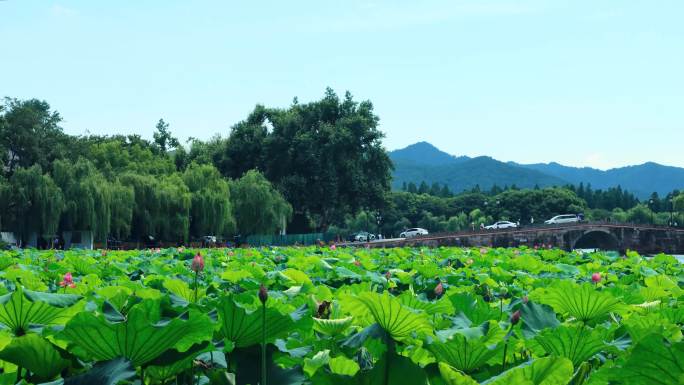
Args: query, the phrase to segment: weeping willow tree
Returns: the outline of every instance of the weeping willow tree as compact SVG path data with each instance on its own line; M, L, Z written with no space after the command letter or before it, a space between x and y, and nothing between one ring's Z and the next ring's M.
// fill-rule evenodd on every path
M239 179L231 183L231 194L237 227L242 234L266 234L273 233L282 228L284 222L290 219L292 212L292 207L261 173L255 170L250 170Z
M148 175L142 175L129 173L120 178L121 184L132 189L134 198L130 234L138 240L150 236L160 239L167 240L186 241L188 237L190 219L189 214L191 203L191 194L180 176L176 174L161 178Z
M216 168L210 165L198 165L194 163L183 173L183 180L192 195L190 215L190 234L195 237L207 235L219 235L226 236L235 230L235 222L230 197L229 183L224 179Z
M104 240L110 232L111 208L111 192L110 185L90 161L80 158L76 163L72 164L68 161L58 160L53 163L53 175L55 182L60 188L64 195L64 211L60 223L61 229L65 231L92 231L95 240Z
M135 205L135 198L134 189L130 186L125 186L117 182L110 184L111 203L110 210L111 214L110 223L110 234L117 239L126 239L131 233L132 226L133 212Z
M5 193L8 199L6 203L8 215L8 223L6 227L13 232L25 243L33 232L39 236L53 236L57 231L64 204L63 194L50 176L42 173L41 167L37 165L29 168L20 168L12 175Z
M172 175L163 177L160 181L157 190L159 202L160 212L157 223L157 230L160 238L168 240L188 241L190 221L191 195L188 188L184 183L180 175L174 174Z

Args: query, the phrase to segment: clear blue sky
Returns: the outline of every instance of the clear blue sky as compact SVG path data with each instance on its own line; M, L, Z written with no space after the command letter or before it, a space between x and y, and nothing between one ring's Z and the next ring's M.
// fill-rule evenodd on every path
M489 155L505 161L562 163L603 168L653 161L684 167L684 2L680 0L647 1L457 0L431 1L178 1L0 0L0 96L45 99L64 116L64 130L73 134L139 133L150 138L157 120L163 116L177 136L207 138L218 133L226 136L231 125L247 116L256 103L286 107L296 95L302 102L321 97L327 85L342 94L347 89L358 99L370 99L376 107L388 150L399 148L424 139L451 153L461 155Z

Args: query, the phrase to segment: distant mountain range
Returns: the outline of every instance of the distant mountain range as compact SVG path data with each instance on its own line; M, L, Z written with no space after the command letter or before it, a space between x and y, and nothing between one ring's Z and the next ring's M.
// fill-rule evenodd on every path
M483 189L489 189L495 184L500 187L516 185L521 188L556 186L571 184L578 185L582 183L591 185L593 189L604 189L619 186L633 193L642 199L647 197L654 191L663 196L676 189L684 190L684 168L666 166L651 162L639 165L616 168L605 171L587 167L581 168L565 166L554 162L545 164L520 164L513 162L503 162L484 156L471 158L466 156L454 156L444 152L427 142L420 142L402 149L391 151L389 155L395 166L392 185L393 189L400 189L403 183L413 182L417 184L423 181L429 184L436 182L448 185L453 192L473 189L477 184Z

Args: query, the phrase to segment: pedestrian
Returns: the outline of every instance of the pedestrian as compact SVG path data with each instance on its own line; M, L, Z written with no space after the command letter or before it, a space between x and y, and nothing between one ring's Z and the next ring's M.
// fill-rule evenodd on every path
M480 229L483 230L484 230L485 226L484 227L484 223L480 223Z
M517 226L520 227L520 219L518 219L517 222Z
M534 224L534 219L532 216L530 219L530 224Z

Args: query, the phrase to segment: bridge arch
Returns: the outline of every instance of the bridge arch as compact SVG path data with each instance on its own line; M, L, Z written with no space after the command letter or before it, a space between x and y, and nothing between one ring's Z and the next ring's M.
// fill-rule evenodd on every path
M620 251L620 242L616 236L609 231L605 230L595 230L597 229L584 232L572 245L572 249L595 249Z

